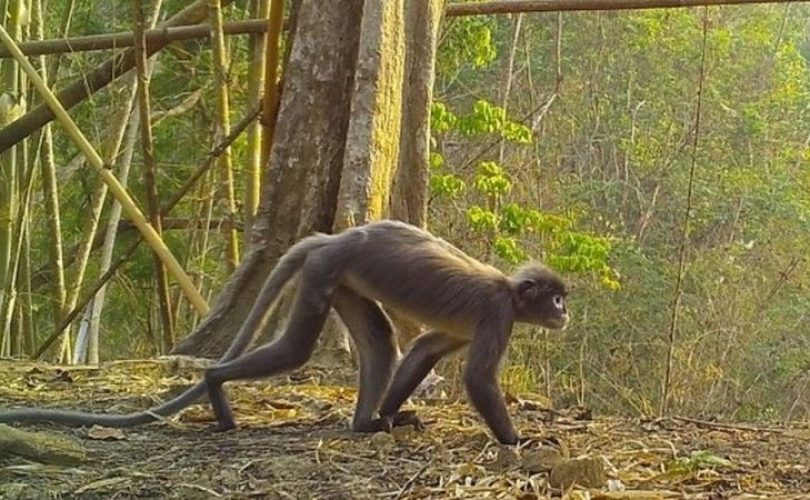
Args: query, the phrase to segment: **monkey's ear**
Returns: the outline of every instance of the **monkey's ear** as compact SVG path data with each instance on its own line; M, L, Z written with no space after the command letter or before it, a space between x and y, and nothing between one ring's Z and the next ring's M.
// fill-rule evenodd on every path
M517 286L517 293L520 298L526 300L534 300L538 297L539 289L538 284L533 280L527 279L519 282Z

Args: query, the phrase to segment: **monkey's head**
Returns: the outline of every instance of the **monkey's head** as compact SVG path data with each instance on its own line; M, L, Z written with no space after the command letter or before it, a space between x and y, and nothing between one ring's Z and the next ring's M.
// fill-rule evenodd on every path
M569 318L566 305L566 299L568 292L564 281L550 269L540 263L530 263L523 266L514 273L510 280L513 292L513 299L517 321L535 324L554 329L564 329L567 325Z

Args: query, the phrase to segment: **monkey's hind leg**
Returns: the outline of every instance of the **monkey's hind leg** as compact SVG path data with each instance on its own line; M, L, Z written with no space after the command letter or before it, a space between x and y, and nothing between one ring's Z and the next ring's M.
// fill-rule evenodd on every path
M235 428L234 418L222 386L226 381L263 378L291 371L301 366L310 358L326 320L331 304L332 284L325 282L322 275L314 269L309 269L305 266L302 272L296 298L293 304L286 329L276 341L256 349L234 360L209 368L205 373L205 379L208 395L218 424L215 430L224 431Z
M346 287L338 287L333 295L333 305L351 335L358 353L360 368L358 398L352 423L352 429L356 432L373 432L387 430L391 426L375 416L390 381L397 357L397 351L392 324L385 312L374 302L362 297Z

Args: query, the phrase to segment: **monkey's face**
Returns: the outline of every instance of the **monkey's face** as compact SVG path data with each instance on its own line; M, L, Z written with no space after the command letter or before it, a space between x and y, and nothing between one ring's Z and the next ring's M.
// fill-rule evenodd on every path
M569 316L566 305L567 291L562 283L557 280L540 280L530 279L520 283L517 290L516 311L516 317L518 321L540 325L547 328L563 330L569 322Z

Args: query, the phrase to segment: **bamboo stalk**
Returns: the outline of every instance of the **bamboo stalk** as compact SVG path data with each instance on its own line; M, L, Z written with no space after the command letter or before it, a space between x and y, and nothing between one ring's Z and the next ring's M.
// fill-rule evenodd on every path
M80 242L71 252L75 270L73 280L69 288L64 309L66 315L68 311L75 310L85 283L85 275L93 248L93 243L99 235L98 227L101 221L101 215L107 196L108 186L104 182L100 182L91 196L90 207L90 216L84 219L85 224ZM126 89L124 93L127 97L121 108L110 120L110 127L111 133L105 137L104 148L107 157L112 158L117 157L127 126L129 115L134 103L136 90L136 76L133 72L127 76ZM76 353L72 359L78 359L87 358L83 354ZM70 327L61 318L58 324L65 324L65 328ZM63 352L67 346L63 344ZM88 343L84 343L86 348Z
M266 60L264 85L265 85L262 113L260 121L263 129L261 162L262 166L267 165L273 140L280 96L280 89L278 83L278 70L280 58L280 41L283 18L284 0L272 0L269 20L269 26L266 41Z
M40 166L42 181L42 189L46 207L48 232L49 264L54 277L52 281L53 305L53 324L59 324L66 313L67 301L67 292L64 268L63 246L61 224L61 211L59 201L59 194L54 155L52 130L50 124L44 127L41 139L40 152ZM44 38L44 25L42 0L35 0L32 11L32 17L35 24L36 39L40 40ZM49 82L49 69L44 56L40 56L37 60L43 81ZM67 28L72 10L68 9L67 15L63 22L63 27Z
M138 247L140 239L131 244L118 259L83 296L77 303L75 307L67 313L54 331L40 346L32 356L33 359L38 359L60 335L61 331L65 329L79 314L87 305L99 290L102 287L113 277L122 264L130 258Z
M247 145L247 170L245 192L245 198L243 206L243 218L246 229L243 235L243 242L246 247L250 247L250 233L260 200L262 164L261 123L252 123L248 130ZM248 70L248 104L251 108L261 103L266 68L266 36L263 32L252 35L250 39L250 48L251 60ZM269 28L270 0L251 0L250 7L250 16L263 18L265 28Z
M101 316L106 303L106 283L114 274L119 266L123 264L139 245L141 238L136 238L131 250L126 251L115 264L111 266L117 233L117 229L121 218L122 206L115 200L109 210L106 228L103 234L103 245L99 259L99 271L100 277L91 291L85 293L75 311L86 308L84 307L92 303L88 329L88 338L85 361L92 364L96 365L100 362L99 349L99 341ZM117 157L117 172L119 181L125 189L129 178L135 146L140 128L140 113L137 108L131 107L129 123L124 140L122 154Z
M26 298L19 293L20 288L25 289L25 285L20 286L20 277L25 274L24 268L27 264L25 255L27 251L26 244L30 236L30 211L35 175L35 170L24 156L20 161L22 179L20 193L21 202L16 216L17 240L14 256L12 263L13 267L12 280L16 291L12 296L18 301L10 300L7 306L9 312L8 316L9 320L8 324L10 355L17 355L21 353L17 348L21 345L23 325L18 321L16 325L12 325L11 320L13 312L24 307Z
M151 114L149 94L149 81L150 77L147 67L145 28L145 22L142 4L142 0L133 0L132 5L135 40L135 53L137 77L137 100L140 117L141 144L143 157L143 172L148 214L151 223L158 237L163 238L159 201L158 187L156 181L156 164L154 156L154 144L152 130L149 118ZM157 253L153 252L155 277L159 302L159 310L163 329L161 337L162 352L169 352L174 344L174 331L168 279L165 267ZM153 18L156 18L159 11L159 4L155 9Z
M16 224L20 194L19 177L21 148L14 148L0 153L0 211L0 319L0 356L11 356L11 333L10 329L16 295L15 266L13 260L13 251L14 243L19 235L19 228ZM3 90L0 94L0 125L4 126L24 110L20 89L20 76L19 65L14 61L7 61L0 68L0 85ZM7 26L16 39L22 39L22 26L20 12L23 4L21 0L0 1L0 26Z
M69 287L65 307L66 312L75 309L84 285L84 281L92 250L92 244L98 234L102 211L107 197L108 187L104 182L100 182L91 196L89 215L84 221L83 236L75 252L75 271L73 281ZM110 120L112 133L107 136L104 148L107 158L116 158L127 127L128 118L134 102L136 90L136 76L133 72L129 74L126 84L126 100L122 110L118 111L118 115ZM62 354L71 352L67 344L63 344ZM64 338L66 343L68 338L66 334ZM80 358L85 356L74 356Z
M520 37L522 24L523 14L518 14L515 18L513 27L512 40L510 47L506 65L504 82L502 87L501 106L505 112L508 108L509 100L513 81L514 64L517 46ZM506 139L500 139L499 147L498 162L503 165L506 145Z
M192 254L201 268L208 258L210 250L210 233L207 229L213 217L214 202L216 197L216 189L214 181L217 177L216 172L209 170L204 173L205 180L196 185L196 195L192 196L191 213L192 220L196 222L193 229L188 235L187 247L192 249L187 256L190 262ZM196 277L196 286L201 290L206 289L207 277L206 273L199 273ZM193 316L187 320L193 325L196 323Z
M205 229L207 230L218 229L223 232L230 231L231 227L239 231L244 231L243 224L237 222L233 223L229 218L223 218L211 219L210 223L203 225L191 218L181 217L165 217L161 219L163 231L172 230ZM134 225L129 221L123 221L118 224L118 230L124 231L128 231L136 229Z
M210 170L221 151L231 144L237 139L250 123L254 121L260 112L260 107L257 106L236 125L229 136L209 151L207 159L199 166L195 172L170 200L161 209L162 214L168 214L174 207L196 184L197 180ZM122 264L130 258L143 240L143 235L135 239L116 261L105 270L93 287L89 289L77 303L75 307L67 313L57 327L56 332L60 331L73 321L78 314L115 274ZM33 359L38 359L50 346L57 337L59 333L52 333L40 346L33 355ZM94 363L92 356L93 348L91 335L89 362ZM127 156L121 160L122 169L131 158ZM178 306L184 301L177 301ZM125 155L132 154L129 150Z
M186 295L200 314L206 314L210 308L164 243L157 235L140 210L126 191L121 186L113 174L106 168L102 159L94 149L57 99L50 91L31 65L20 51L4 28L0 27L0 40L8 48L27 74L36 88L42 95L52 112L67 130L68 134L72 140L87 157L89 163L99 174L114 196L122 205L126 214L139 229L152 249L158 252L162 261L166 264L170 274L176 279Z
M227 75L228 65L228 57L225 45L225 37L223 31L223 19L220 0L209 0L209 17L211 24L213 47L213 59L215 79L217 90L217 118L215 122L215 141L219 142L230 133L230 121L229 92ZM218 160L221 178L224 184L228 218L234 220L237 214L233 172L230 148L226 148ZM238 233L232 228L226 236L227 251L226 256L226 265L228 272L233 272L238 264L239 260L239 250Z
M677 270L675 288L672 303L669 327L666 338L666 361L663 377L661 381L661 395L659 405L659 417L663 417L668 414L670 407L670 399L675 367L675 350L677 341L684 279L688 263L690 247L690 225L694 203L693 199L699 140L701 131L702 108L704 100L704 88L706 80L706 64L707 42L709 34L709 16L707 8L703 12L703 31L699 70L699 78L695 100L694 123L691 148L691 157L682 226L679 245Z
M74 14L77 0L69 0L65 10L65 13L58 33L61 39L67 38L73 15ZM48 71L48 75L57 75L61 66L62 59L64 58L58 57L51 59ZM5 51L5 47L0 44L0 51ZM40 43L45 43L44 36Z
M199 180L214 164L218 157L225 148L231 145L258 116L261 111L260 106L256 106L237 123L227 137L210 149L203 161L186 180L183 185L179 188L161 208L161 215L165 218L172 210L194 187ZM35 271L32 284L35 289L46 283L50 278L46 268L42 267ZM68 249L66 265L69 266L75 261L70 258L78 252L78 246ZM98 248L104 243L104 235L97 235L92 247L94 249ZM123 221L122 225L130 225L138 229L132 222Z
M22 357L32 352L36 326L34 319L34 309L32 300L31 277L31 242L30 217L26 222L26 226L23 235L24 240L20 266L21 268L20 275L21 287L22 291L20 305L20 316L19 320L20 330L18 334L19 344L14 351Z
M71 282L68 286L65 305L65 310L71 310L75 307L83 287L85 275L90 260L91 244L97 232L108 189L107 185L102 182L95 189L91 196L88 216L84 218L84 225L81 238L76 255L76 271ZM70 335L65 330L61 352L64 356L72 351L67 344ZM69 359L63 359L62 362L69 363Z

